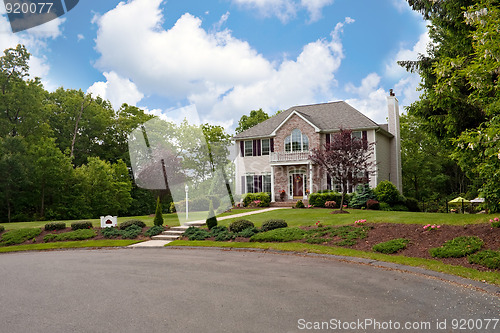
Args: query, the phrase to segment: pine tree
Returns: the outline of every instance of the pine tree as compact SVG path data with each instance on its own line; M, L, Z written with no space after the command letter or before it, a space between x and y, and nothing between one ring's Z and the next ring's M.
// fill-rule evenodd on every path
M162 226L164 222L162 212L162 206L160 201L160 197L158 197L157 200L156 210L155 214L154 223L155 226Z
M217 226L218 222L214 212L213 204L210 200L209 213L208 217L209 216L206 221L206 226L207 224L208 229L212 229L213 227Z

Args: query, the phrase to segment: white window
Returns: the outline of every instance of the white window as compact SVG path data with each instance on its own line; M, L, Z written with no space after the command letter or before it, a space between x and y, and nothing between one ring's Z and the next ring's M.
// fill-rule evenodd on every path
M263 192L271 192L271 175L267 174L269 175L263 175Z
M253 156L253 141L245 141L245 156Z
M362 132L360 131L354 131L353 130L352 135L353 138L362 139Z
M262 139L261 142L261 153L264 157L264 155L269 155L270 151L270 139Z
M254 193L254 175L247 175L246 178L246 193Z
M285 138L285 152L307 151L309 150L309 141L307 136L302 134L302 132L298 129L294 129L291 134L291 135Z

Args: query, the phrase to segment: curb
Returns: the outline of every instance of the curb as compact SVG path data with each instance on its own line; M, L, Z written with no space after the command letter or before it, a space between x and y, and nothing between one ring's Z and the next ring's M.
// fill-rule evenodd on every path
M500 287L491 284L457 276L425 269L420 267L416 267L370 259L345 256L289 251L283 251L271 249L243 248L206 247L178 246L166 246L165 249L177 249L198 250L202 249L209 250L226 251L249 252L254 252L274 254L285 255L293 255L305 257L310 257L321 258L343 262L354 264L366 265L382 269L397 271L423 276L462 286L462 287L475 289L500 298Z

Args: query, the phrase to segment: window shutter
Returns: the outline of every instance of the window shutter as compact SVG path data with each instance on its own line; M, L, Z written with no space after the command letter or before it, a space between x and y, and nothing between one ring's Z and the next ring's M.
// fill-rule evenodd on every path
M261 156L262 152L261 151L261 140L259 139L260 140L256 140L257 144L257 153L253 155L257 156Z
M331 177L328 173L327 175L327 188L328 190L332 190Z
M367 149L368 145L367 136L367 131L363 131L362 133L363 147L365 149Z
M259 182L259 176L255 176L253 177L254 179L254 189L253 193L255 193L259 192L258 188Z
M240 141L240 145L241 155L243 158L245 155L245 146L244 141Z
M259 177L258 175L258 180L259 184L258 188L258 192L263 192L263 177L261 174Z
M330 140L331 140L330 134L326 134L326 144L330 144Z
M241 184L242 188L241 186L242 190L241 193L244 194L246 193L246 180L245 176L241 176L241 180L242 184L241 182L242 186Z
M274 138L271 138L270 141L270 151L273 152L274 152Z
M256 152L257 150L257 140L253 140L253 152L252 156L257 156Z

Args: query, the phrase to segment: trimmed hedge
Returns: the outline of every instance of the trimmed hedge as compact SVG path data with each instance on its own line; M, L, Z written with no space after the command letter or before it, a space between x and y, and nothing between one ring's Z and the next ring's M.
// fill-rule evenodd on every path
M281 228L285 228L289 226L288 225L284 220L280 219L271 219L273 220L268 220L263 223L261 229L261 231L265 232L268 231Z
M252 228L255 227L253 223L250 221L243 219L242 220L238 220L230 223L229 228L230 231L236 233L240 232L248 228Z
M251 237L250 240L252 242L286 242L295 240L299 240L304 238L306 232L299 228L296 227L292 228L281 228L272 230L265 232L259 233Z
M372 210L379 210L380 208L380 203L376 200L370 199L366 201L366 208Z
M385 242L379 243L373 246L372 249L374 251L386 254L392 254L398 252L398 251L406 248L410 240L402 238L397 238L399 239L393 239Z
M445 242L442 247L428 249L432 257L443 258L456 257L456 258L465 256L476 252L480 250L484 243L479 237L475 236L461 236Z
M262 207L269 207L270 205L270 197L269 193L265 192L261 192L257 193L249 193L245 195L243 199L243 203L245 207L249 206L252 202L256 201L260 201L259 205L257 206Z
M146 226L146 225L143 221L139 220L128 220L119 224L118 228L122 230L125 229L126 229L132 225L135 225L141 228L147 227Z
M325 207L325 203L328 201L334 201L338 203L340 203L342 199L342 194L337 192L327 192L323 193L312 193L309 197L309 204L316 207ZM344 199L344 204L348 204L348 198L347 195Z
M62 230L66 228L66 224L63 222L53 222L45 224L44 229L46 231Z
M206 230L191 226L187 229L183 235L183 236L188 237L189 240L205 240L205 239L210 237L212 235Z
M75 222L71 224L71 228L72 230L87 229L92 229L93 227L92 222L88 221L82 221L78 222Z

